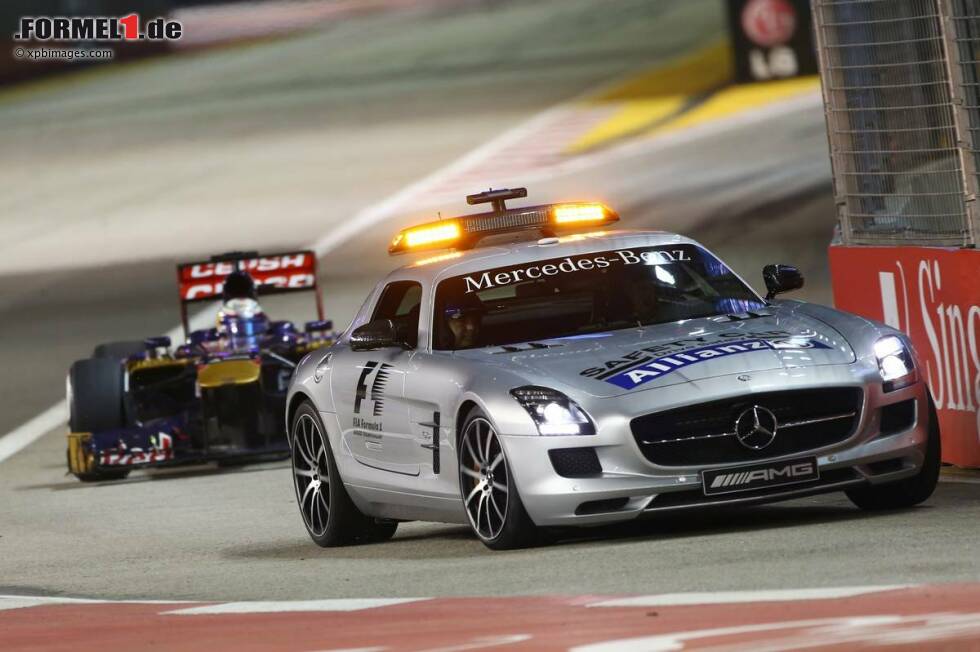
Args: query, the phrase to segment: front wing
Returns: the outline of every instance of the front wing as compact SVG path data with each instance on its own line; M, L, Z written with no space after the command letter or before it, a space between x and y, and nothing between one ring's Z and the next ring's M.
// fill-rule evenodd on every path
M285 457L290 452L284 436L280 442L257 447L199 446L186 431L184 420L179 418L158 421L152 425L138 426L95 433L85 432L68 433L68 470L75 475L87 475L99 472L152 467L167 467L215 461L255 458Z

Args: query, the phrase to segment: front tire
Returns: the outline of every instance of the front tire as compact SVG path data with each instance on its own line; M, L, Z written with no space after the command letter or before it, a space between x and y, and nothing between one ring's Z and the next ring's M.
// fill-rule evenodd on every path
M931 496L937 486L941 465L941 440L937 414L931 394L928 398L929 412L929 427L925 457L920 472L915 476L896 482L882 485L860 487L846 492L849 499L857 506L864 510L873 511L909 508L925 501Z
M532 546L540 542L539 531L525 510L504 451L493 425L481 410L473 408L465 420L458 448L459 478L462 499L472 530L487 547L496 550L514 549Z
M291 427L291 462L297 501L307 531L312 540L321 547L333 547L359 543L379 542L392 538L397 528L397 522L376 520L361 513L349 496L341 478L321 420L318 413L309 401L304 401L294 415Z
M120 360L108 358L91 358L74 362L69 371L68 386L69 427L70 433L90 433L124 427L126 423L124 408L124 372ZM101 469L95 466L90 453L80 448L82 441L76 441L73 445L70 441L67 453L69 471L82 482L96 482L120 480L128 476L131 469Z
M120 362L111 358L90 358L77 361L70 367L68 384L69 392L69 427L72 432L94 432L124 427L126 422L124 410L124 371Z

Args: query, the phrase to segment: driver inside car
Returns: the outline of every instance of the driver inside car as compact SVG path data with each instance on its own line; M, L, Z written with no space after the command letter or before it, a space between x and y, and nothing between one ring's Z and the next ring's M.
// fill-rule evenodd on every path
M251 276L246 272L239 270L229 274L224 283L222 293L222 305L217 314L217 330L233 349L248 348L257 345L257 338L269 329L269 320L257 300L257 288Z
M458 305L447 306L444 312L447 326L454 339L454 348L459 349L476 347L479 340L485 308L479 298L472 295L464 295L463 301Z

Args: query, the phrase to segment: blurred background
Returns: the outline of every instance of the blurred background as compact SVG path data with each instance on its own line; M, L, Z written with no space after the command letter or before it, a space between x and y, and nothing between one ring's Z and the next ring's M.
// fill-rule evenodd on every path
M178 0L14 0L0 8L5 53L0 78L0 353L9 371L0 381L0 432L7 432L62 398L65 370L98 342L169 332L179 322L173 263L235 249L279 250L312 246L318 253L328 315L342 328L379 277L407 260L388 258L385 245L401 225L466 211L464 195L491 187L527 186L529 203L595 198L619 210L627 227L662 228L693 236L714 250L758 289L766 262L796 263L808 278L801 299L831 303L825 252L835 223L824 113L809 51L810 26L806 2L698 0L299 0L227 3ZM123 15L131 11L180 21L184 36L173 42L114 45L114 61L97 65L17 60L14 36L21 15ZM312 301L267 305L274 318L310 318ZM757 48L789 39L789 48ZM105 43L80 43L72 47L108 47Z

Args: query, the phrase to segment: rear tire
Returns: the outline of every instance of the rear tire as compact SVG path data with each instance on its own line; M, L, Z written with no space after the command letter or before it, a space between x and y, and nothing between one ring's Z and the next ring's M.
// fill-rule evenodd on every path
M494 427L484 413L475 406L466 417L458 446L459 476L461 496L472 530L487 547L494 550L516 549L540 545L543 541L540 531L528 515L523 505L510 467Z
M146 349L146 344L142 341L115 341L97 345L93 352L92 358L110 358L120 360L124 360L133 355L143 353Z
M69 426L72 432L94 432L118 428L125 426L124 397L123 385L124 371L120 360L113 358L91 358L74 362L69 371Z
M343 484L319 414L309 401L304 401L294 414L291 426L291 461L297 501L305 527L312 540L321 547L333 547L361 543L379 542L392 538L397 528L397 522L379 521L362 513L352 501Z
M859 508L869 511L874 511L909 508L925 501L931 496L937 486L941 465L941 447L940 430L935 406L930 394L928 399L929 411L929 429L925 456L921 470L916 476L895 482L876 486L866 486L846 491L848 498Z

